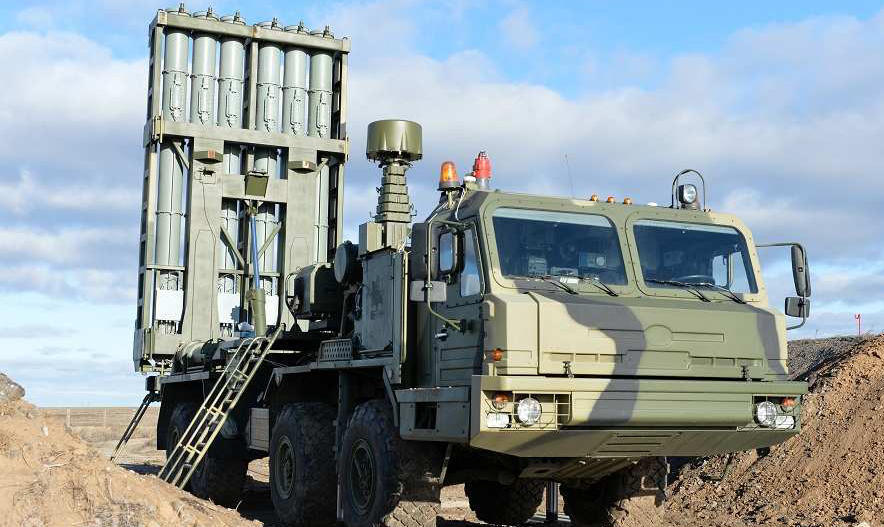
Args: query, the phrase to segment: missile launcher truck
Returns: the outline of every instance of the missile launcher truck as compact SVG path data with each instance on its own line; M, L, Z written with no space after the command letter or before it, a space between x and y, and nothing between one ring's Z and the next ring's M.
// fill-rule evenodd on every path
M422 128L406 120L375 121L368 126L366 154L381 170L375 217L359 226L358 242L342 240L343 181L348 154L347 103L349 39L274 20L249 26L239 14L218 18L211 10L192 14L181 8L159 11L151 26L138 303L133 366L148 376L145 403L161 401L156 443L168 456L159 477L222 504L237 504L250 460L269 456L271 500L281 521L298 527L342 522L351 527L385 525L431 526L440 510L440 487L462 483L478 519L500 525L520 525L535 513L547 482L558 483L570 519L581 525L608 525L625 498L660 493L666 484L666 456L702 456L769 447L800 432L803 383L788 380L785 315L770 307L753 236L739 218L705 208L705 184L698 172L684 171L673 180L670 206L639 206L628 200L575 199L512 193L490 188L491 160L482 152L462 179L451 162L442 165L438 204L423 221L414 222L406 174L422 156ZM805 251L799 244L778 244L791 247L796 296L786 299L785 313L805 320L809 313L810 286Z

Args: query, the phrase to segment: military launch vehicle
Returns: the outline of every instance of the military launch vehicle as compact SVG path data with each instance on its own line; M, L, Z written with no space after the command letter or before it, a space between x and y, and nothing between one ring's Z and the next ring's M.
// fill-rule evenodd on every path
M667 456L702 456L768 447L799 433L805 384L788 380L785 315L769 306L756 242L739 218L707 209L703 177L695 171L681 171L672 182L669 206L634 205L631 200L562 198L513 193L491 188L491 158L482 151L466 176L448 161L441 168L438 206L415 223L406 173L422 156L423 128L407 120L379 120L368 125L366 156L381 169L374 219L359 226L359 240L342 240L344 172L349 153L347 107L349 39L274 21L250 25L238 14L218 18L211 10L192 14L181 8L159 11L151 24L138 303L134 348L134 369L148 375L146 402L161 401L156 446L168 452L160 477L225 505L239 501L249 460L269 456L271 497L279 518L290 525L432 526L439 511L441 486L464 483L471 507L481 521L519 526L535 513L547 482L558 482L570 519L581 525L609 525L623 500L639 494L658 494L665 485ZM810 281L802 245L790 244L796 295L786 300L785 313L803 320L809 315Z

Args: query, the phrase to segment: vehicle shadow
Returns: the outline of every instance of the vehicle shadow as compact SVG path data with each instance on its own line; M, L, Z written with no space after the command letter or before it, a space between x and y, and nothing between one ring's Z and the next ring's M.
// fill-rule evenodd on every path
M244 490L242 502L236 507L237 512L245 518L261 522L264 527L286 527L276 517L270 495L270 488L265 475L260 469L250 469ZM466 509L446 507L443 499L443 514L437 518L437 527L478 527L488 525L482 522L463 517L470 515ZM157 475L161 467L157 464L143 463L120 463L120 467L142 475ZM543 514L539 513L527 523L531 525L570 525L567 516L560 515L558 523L547 523Z

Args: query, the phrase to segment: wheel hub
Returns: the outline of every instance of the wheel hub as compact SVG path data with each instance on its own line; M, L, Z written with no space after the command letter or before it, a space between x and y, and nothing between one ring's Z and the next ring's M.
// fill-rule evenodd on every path
M363 438L354 443L349 470L350 485L352 502L357 511L361 514L365 514L371 506L375 491L375 461L373 453L369 445Z
M288 437L283 436L277 448L274 476L273 480L278 494L283 498L288 498L291 494L294 486L295 468L295 459L292 445Z

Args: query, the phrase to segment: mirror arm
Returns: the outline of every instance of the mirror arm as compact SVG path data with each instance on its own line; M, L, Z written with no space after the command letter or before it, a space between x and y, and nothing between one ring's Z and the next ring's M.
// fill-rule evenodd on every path
M807 318L806 312L805 310L801 321L799 324L792 326L786 326L786 331L800 328L806 324ZM801 301L803 302L807 300L807 297L799 297L803 300Z
M779 243L756 244L756 248L779 247L797 247L800 251L806 267L807 265L807 253L803 245L797 242L781 242ZM804 310L801 322L793 326L786 326L786 331L800 328L805 325L808 317L806 310ZM808 297L800 294L800 296L802 303L807 301ZM806 289L809 289L809 278L806 278L807 282Z
M445 327L450 327L461 333L460 322L452 319L451 320L434 310L431 304L429 291L432 286L432 274L435 270L431 257L432 251L433 228L432 227L434 223L453 224L453 222L442 220L437 220L435 216L428 219L426 231L426 248L427 252L426 256L427 266L427 270L425 282L425 301L429 313L442 321Z

